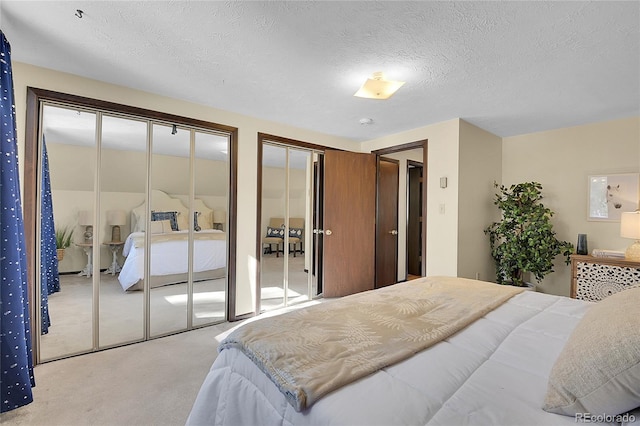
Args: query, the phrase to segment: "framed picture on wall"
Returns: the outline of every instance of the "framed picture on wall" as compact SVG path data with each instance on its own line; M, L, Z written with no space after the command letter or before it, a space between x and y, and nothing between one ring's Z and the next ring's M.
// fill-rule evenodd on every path
M621 217L621 213L634 211L639 208L640 186L640 173L627 173L625 174L593 175L588 176L588 220L593 221L602 221L619 222Z

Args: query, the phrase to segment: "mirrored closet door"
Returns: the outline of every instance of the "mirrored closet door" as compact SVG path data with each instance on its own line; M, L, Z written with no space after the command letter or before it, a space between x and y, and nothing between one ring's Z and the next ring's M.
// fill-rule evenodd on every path
M319 294L314 272L314 236L313 232L314 178L314 163L319 154L307 149L296 148L275 143L263 143L262 148L262 181L261 218L262 222L260 300L261 311L266 311L310 300Z
M35 276L37 308L36 361L42 362L154 338L227 320L227 301L229 201L231 132L211 128L204 128L56 102L43 101L39 104L37 226L36 238L37 264Z

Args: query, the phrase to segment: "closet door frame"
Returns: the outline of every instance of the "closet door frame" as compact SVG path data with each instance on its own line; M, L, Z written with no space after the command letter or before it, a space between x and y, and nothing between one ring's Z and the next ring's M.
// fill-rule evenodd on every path
M24 189L23 204L27 258L27 284L29 300L31 324L35 324L39 317L38 308L38 291L36 271L39 239L38 234L38 200L39 182L38 184L40 144L39 138L40 130L40 108L43 101L77 106L109 113L113 113L143 118L153 121L166 122L229 134L229 148L228 155L229 161L228 216L228 233L226 307L226 317L229 322L237 319L235 311L236 299L236 247L237 225L236 217L237 203L237 146L238 130L234 127L121 104L43 89L27 87L27 107L26 116L23 185ZM34 329L31 334L32 344L35 354L39 349L39 337Z

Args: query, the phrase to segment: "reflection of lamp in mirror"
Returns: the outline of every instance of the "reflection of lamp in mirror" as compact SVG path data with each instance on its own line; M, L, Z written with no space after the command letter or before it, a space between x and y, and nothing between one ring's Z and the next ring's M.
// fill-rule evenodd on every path
M633 239L636 241L626 249L625 256L626 260L639 261L640 263L640 210L633 212L623 212L621 215L621 220L620 233L621 237Z
M108 210L107 213L107 223L112 226L112 231L111 242L122 242L120 225L121 226L126 224L126 212L123 210Z
M213 223L214 229L217 229L222 230L223 226L226 221L226 212L222 210L214 210L213 215Z
M80 211L78 215L78 224L81 226L85 226L84 239L84 243L93 243L93 213L89 211Z

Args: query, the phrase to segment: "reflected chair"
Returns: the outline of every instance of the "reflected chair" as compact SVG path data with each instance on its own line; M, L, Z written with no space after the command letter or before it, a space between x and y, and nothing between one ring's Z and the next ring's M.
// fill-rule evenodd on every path
M297 248L299 244L299 251L301 255L304 252L303 248L304 226L304 218L289 218L289 240L290 252L293 245L293 254L295 258L296 256Z
M272 253L272 245L276 243L276 256L279 257L280 249L280 245L284 243L284 218L271 218L267 227L266 233L262 240L263 246L268 244L268 249L265 247L264 253Z

